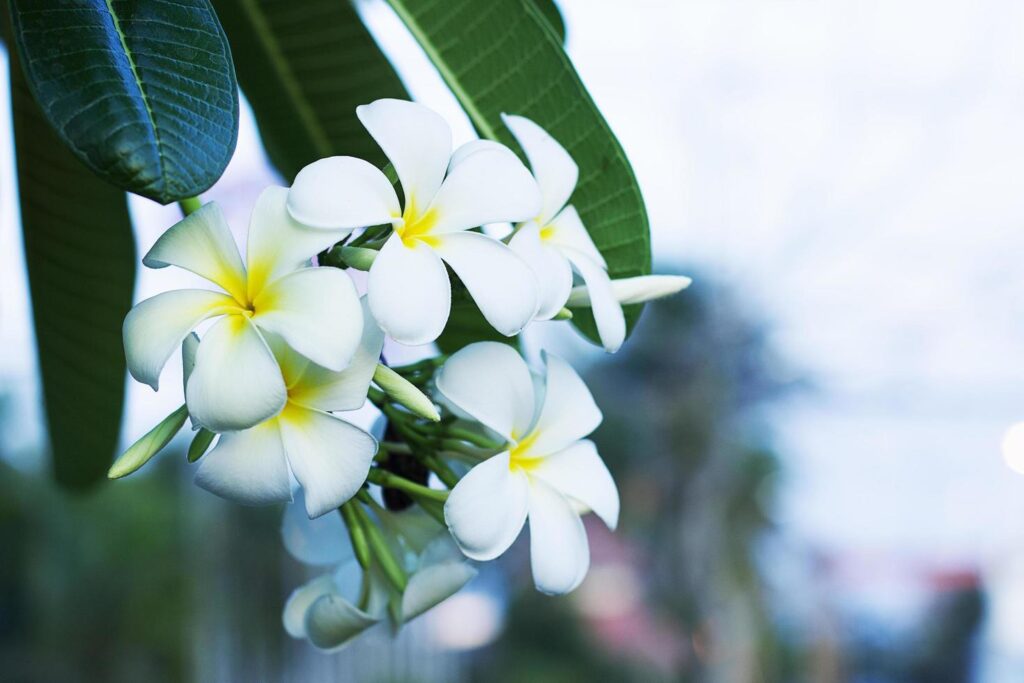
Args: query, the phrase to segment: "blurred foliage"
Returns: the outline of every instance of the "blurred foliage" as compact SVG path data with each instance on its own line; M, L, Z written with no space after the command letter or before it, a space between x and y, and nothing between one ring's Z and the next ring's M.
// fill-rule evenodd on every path
M189 480L180 476L184 454L177 452L165 454L150 473L98 490L90 496L69 495L54 487L48 478L25 474L0 463L0 620L0 681L67 682L229 680L274 680L281 678L285 636L279 624L286 588L281 572L282 551L278 531L280 511L276 508L248 509L224 503L196 491Z
M4 562L0 564L0 670L5 680L40 681L180 680L184 673L186 640L182 626L193 606L188 599L188 578L180 566L184 550L183 517L173 480L164 476L144 477L88 497L66 496L47 482L0 465L0 541L4 548Z

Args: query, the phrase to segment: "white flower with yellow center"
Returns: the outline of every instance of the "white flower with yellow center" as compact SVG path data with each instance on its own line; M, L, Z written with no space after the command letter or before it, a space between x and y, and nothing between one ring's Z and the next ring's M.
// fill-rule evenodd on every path
M451 308L451 289L445 262L459 277L489 323L505 336L515 335L533 318L537 305L537 285L532 270L503 243L470 229L491 223L520 221L537 214L541 200L534 178L511 150L494 142L472 141L452 152L451 130L442 117L424 106L405 101L385 99L356 108L359 119L387 155L398 176L404 196L403 205L385 175L367 162L349 157L332 157L312 163L299 173L289 193L288 208L300 223L323 228L351 228L390 223L394 230L369 269L368 293L371 310L384 331L401 344L422 344L435 340L444 328Z
M166 292L140 302L128 314L122 327L128 368L134 378L157 389L160 373L170 356L194 328L207 319L220 317L205 334L196 352L195 366L186 386L186 402L194 423L216 432L246 429L278 413L287 403L287 385L265 338L268 333L280 336L287 345L317 364L338 371L346 366L358 346L363 325L359 298L349 275L337 269L304 267L312 256L339 239L344 232L312 229L295 223L285 208L287 189L270 187L261 194L254 209L249 228L246 264L242 260L221 210L215 203L207 204L163 233L142 261L152 269L175 265L204 277L222 290L185 289Z
M583 278L602 345L609 352L616 352L625 339L626 326L622 308L613 291L607 271L607 264L585 228L575 207L567 204L576 186L579 173L578 166L565 149L535 122L520 116L502 115L503 120L525 153L541 192L542 202L539 212L519 225L509 245L534 268L540 285L537 320L552 319L566 304L573 286L573 269Z
M366 311L361 343L347 368L339 372L325 369L295 352L276 335L267 335L286 385L286 404L275 416L249 429L222 434L215 448L202 458L194 480L198 485L218 495L244 504L259 505L292 500L292 478L303 488L306 512L312 518L333 510L353 496L364 482L377 449L377 441L369 434L332 413L355 410L363 406L383 345L383 334Z
M475 466L456 484L445 505L445 518L455 540L469 558L486 561L500 556L516 539L528 518L530 526L531 560L535 584L541 592L556 594L567 593L579 585L589 568L589 548L580 510L592 510L613 530L617 523L619 510L618 491L593 442L585 439L601 422L601 414L585 384L569 365L555 356L546 356L546 379L536 385L527 365L513 348L497 342L480 342L461 349L446 362L436 380L437 389L456 407L508 440L509 449Z

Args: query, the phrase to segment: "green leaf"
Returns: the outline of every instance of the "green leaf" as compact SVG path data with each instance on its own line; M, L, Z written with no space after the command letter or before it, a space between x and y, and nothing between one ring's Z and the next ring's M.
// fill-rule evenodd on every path
M198 194L209 188L221 175L233 153L237 137L239 108L236 83L227 40L208 0L11 0L14 35L29 84L49 123L75 155L103 179L119 187L165 204Z
M148 432L125 451L114 463L110 468L107 475L110 479L118 479L133 473L144 465L170 443L173 438L180 430L188 417L187 406L183 404Z
M136 256L125 193L97 179L70 153L52 131L29 92L13 53L11 57L11 85L21 218L43 392L55 478L64 485L80 489L101 480L118 446L126 370L121 337L121 324L132 303Z
M566 40L566 27L563 16L554 0L532 0L533 4L544 18L557 37L560 44L565 44Z
M515 141L500 119L501 112L526 116L543 127L567 149L580 167L580 179L572 200L595 243L607 261L613 279L649 273L651 260L648 218L640 190L624 152L583 85L547 20L532 0L490 0L485 3L472 0L389 0L443 77L482 137L498 140L516 149ZM593 340L597 338L589 310L579 309L572 322ZM627 322L632 328L642 306L626 307ZM471 25L472 30L458 30Z
M448 321L442 334L436 341L441 352L449 355L472 343L480 341L496 341L515 344L517 339L506 337L492 327L483 316L476 304L470 301L466 303L453 304Z
M272 163L289 183L302 167L318 159L334 155L356 155L380 166L387 160L356 118L355 107L383 97L408 98L407 91L347 0L217 0L217 9L231 42L240 84L254 111L265 148Z

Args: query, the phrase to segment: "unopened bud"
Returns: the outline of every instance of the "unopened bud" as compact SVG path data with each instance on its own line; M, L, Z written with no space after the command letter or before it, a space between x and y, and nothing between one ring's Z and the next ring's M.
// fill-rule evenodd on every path
M382 364L378 364L373 376L373 381L394 401L407 408L415 414L435 422L440 421L440 416L433 402L421 391L414 385L392 369Z

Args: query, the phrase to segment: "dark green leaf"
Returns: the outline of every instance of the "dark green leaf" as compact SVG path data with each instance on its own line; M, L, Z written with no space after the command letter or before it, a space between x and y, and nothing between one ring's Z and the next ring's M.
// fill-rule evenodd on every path
M547 22L548 26L552 29L557 37L559 42L564 45L566 41L566 27L563 16L554 0L532 0L533 3Z
M320 158L336 155L353 155L381 166L385 161L382 153L355 117L355 106L386 97L408 98L406 90L347 0L217 0L216 6L231 43L240 84L255 113L265 148L272 163L289 183L302 167Z
M234 151L238 126L238 95L228 42L208 0L11 0L15 38L32 91L48 121L67 146L100 177L117 186L166 204L201 193L219 178Z
M599 250L607 260L611 277L618 278L649 273L651 258L648 219L639 187L623 150L588 94L541 11L529 0L490 0L486 3L473 0L388 0L441 73L482 137L498 140L515 148L515 141L499 120L501 112L524 115L541 125L569 151L580 167L579 183L572 199ZM597 337L588 310L580 310L572 321L593 340ZM642 306L626 308L627 321L632 327Z
M126 370L121 338L121 324L132 302L136 257L125 193L93 176L66 148L54 134L33 99L12 54L11 83L21 217L40 368L55 476L64 485L80 489L102 479L118 445Z
M515 344L517 339L506 337L494 329L485 319L477 306L471 302L453 305L450 316L443 333L437 340L440 351L445 354L451 354L472 343L480 341L496 341Z

